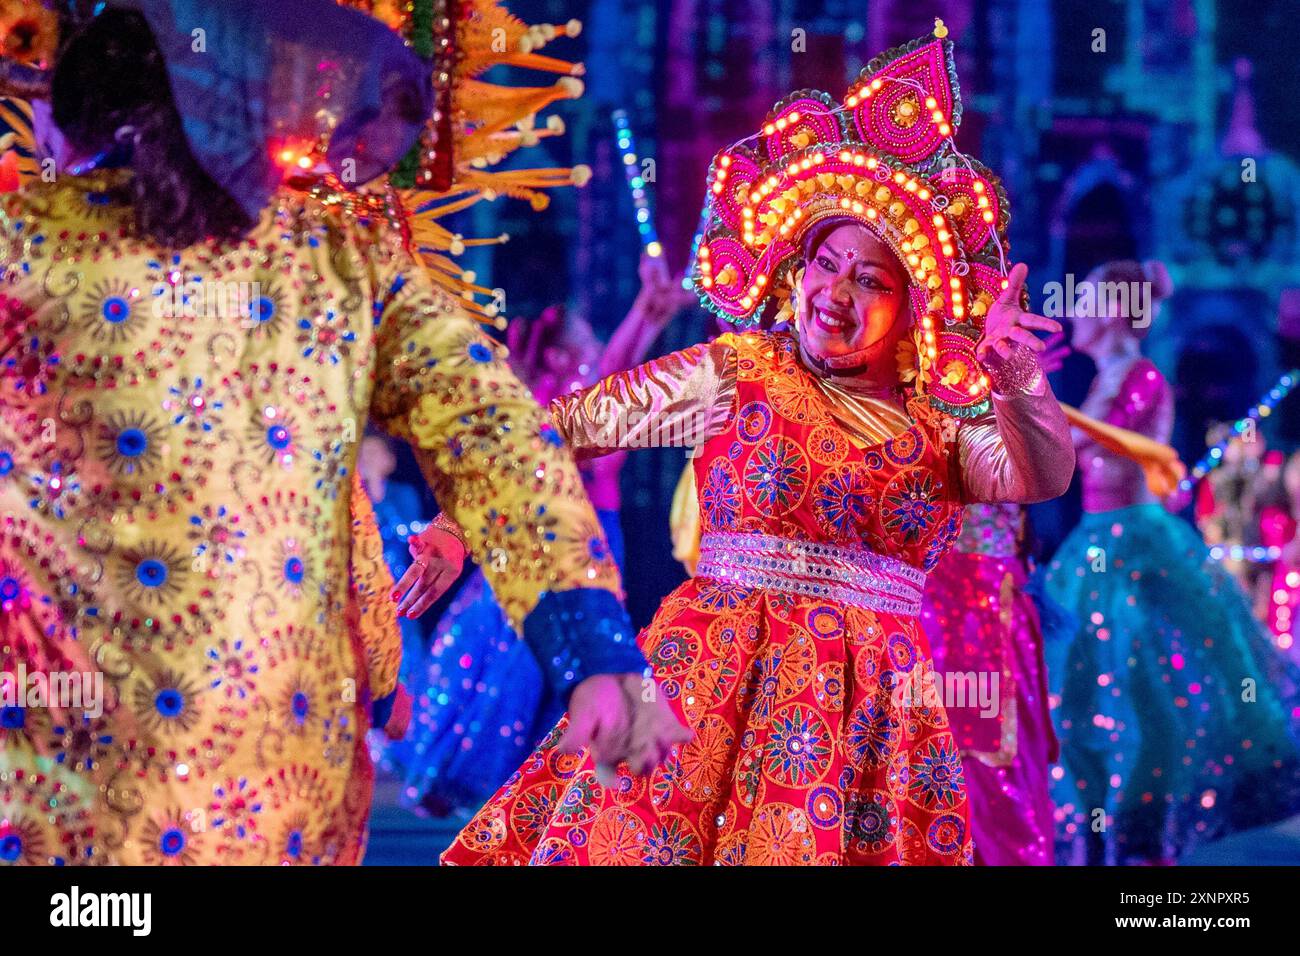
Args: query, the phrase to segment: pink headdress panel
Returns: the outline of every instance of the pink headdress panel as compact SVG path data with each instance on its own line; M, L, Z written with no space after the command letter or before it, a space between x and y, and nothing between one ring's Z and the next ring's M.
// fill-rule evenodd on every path
M704 226L695 264L696 289L706 308L742 327L756 326L765 309L787 302L809 228L830 217L860 221L892 249L908 272L918 360L917 386L955 414L974 415L987 408L987 381L973 355L986 311L1004 286L1008 201L999 181L982 165L958 151L952 139L961 117L961 105L947 32L939 22L934 35L881 54L868 65L840 102L824 92L799 91L776 105L757 135L718 153L710 169Z

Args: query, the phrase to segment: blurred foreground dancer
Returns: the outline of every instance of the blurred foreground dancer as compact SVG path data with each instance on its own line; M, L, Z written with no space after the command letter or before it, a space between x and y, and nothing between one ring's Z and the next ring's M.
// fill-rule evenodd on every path
M0 572L0 671L103 681L97 699L5 706L0 724L0 816L6 860L35 863L345 863L359 860L369 799L366 651L356 644L352 492L357 441L370 419L412 444L441 501L491 575L505 610L543 663L549 692L566 701L580 723L573 742L644 772L683 731L666 707L642 698L644 659L633 643L612 562L591 556L592 515L573 464L541 412L459 300L438 290L408 252L390 194L367 195L286 189L273 158L287 141L314 144L303 157L367 183L403 157L431 115L429 69L384 24L325 0L194 4L129 0L84 21L68 16L50 90L52 123L38 124L36 141L50 146L57 181L30 181L3 201L0 232Z
M994 176L952 145L952 127L960 117L951 48L941 25L927 38L879 56L840 104L822 94L798 94L779 104L759 135L716 156L710 175L710 201L696 269L702 302L742 326L753 326L764 308L786 298L796 312L797 332L729 334L647 364L550 403L555 425L581 458L654 444L693 446L703 532L697 575L672 592L640 639L664 694L695 736L649 778L604 770L565 739L584 719L571 713L470 823L443 857L448 863L621 864L961 864L972 858L963 767L941 703L901 695L913 672L930 668L928 643L918 621L926 575L958 536L964 502L1039 501L1062 493L1074 465L1068 427L1034 356L1044 346L1032 330L1059 331L1058 323L1020 310L1025 267L1003 274L1007 200Z
M1098 864L1169 863L1197 843L1285 817L1296 810L1300 765L1290 731L1291 705L1278 697L1295 689L1234 579L1214 560L1191 525L1168 513L1146 484L1140 466L1081 434L1077 443L1083 486L1084 519L1059 548L1048 570L1045 592L1073 615L1079 630L1046 648L1062 759L1053 773L1053 794L1057 807L1058 862ZM1141 355L1139 343L1159 304L1171 291L1168 274L1160 263L1113 262L1098 268L1087 279L1097 306L1074 318L1074 347L1094 358L1099 371L1082 409L1106 421L1166 442L1173 424L1173 393L1155 365ZM1152 311L1140 316L1131 305L1144 299L1148 288ZM1106 299L1102 287L1126 293Z
M501 609L481 569L465 582L440 620L434 644L426 659L407 668L416 705L410 738L387 749L404 771L403 800L440 816L459 808L472 813L500 786L558 719L557 701L545 694L540 668ZM555 306L535 321L514 320L510 327L511 365L538 400L543 402L644 361L654 340L690 295L668 274L662 260L645 257L641 264L642 289L606 346L597 339L588 322ZM437 522L413 541L413 552L428 559L424 566L414 566L399 580L398 587L405 595L399 608L405 622L424 611L457 578L466 552ZM613 559L621 568L624 555L619 478L626 452L584 461L579 469Z

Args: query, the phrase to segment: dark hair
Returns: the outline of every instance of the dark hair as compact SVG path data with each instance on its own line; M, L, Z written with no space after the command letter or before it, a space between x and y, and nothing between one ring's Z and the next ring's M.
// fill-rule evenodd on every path
M93 154L124 148L134 175L123 188L124 198L132 207L139 232L171 248L182 248L208 238L238 239L254 225L235 200L208 175L190 151L172 95L163 55L145 19L133 11L108 9L85 25L63 46L52 80L52 119L74 147Z
M853 225L860 227L884 246L891 255L888 261L896 266L900 272L904 286L910 285L913 279L909 271L899 257L899 253L861 220L854 216L832 214L807 228L803 239L802 252L805 263L811 260L821 246L830 235L842 226Z
M802 247L802 253L805 260L810 259L829 235L840 227L846 225L861 225L860 220L846 215L831 215L808 227L804 235Z

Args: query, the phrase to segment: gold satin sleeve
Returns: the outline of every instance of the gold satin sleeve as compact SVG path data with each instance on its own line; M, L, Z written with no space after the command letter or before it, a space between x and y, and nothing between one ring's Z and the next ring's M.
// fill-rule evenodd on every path
M461 528L500 605L517 633L544 592L597 588L620 594L621 581L572 457L540 407L507 365L505 348L488 337L455 300L436 290L404 249L389 247L389 260L377 265L376 285L380 324L377 334L377 374L370 408L375 421L394 435L409 441L443 512Z
M734 334L728 333L709 343L693 346L609 376L595 385L554 399L549 406L552 422L580 460L619 450L652 447L697 447L726 428L734 412L737 376L737 348Z
M1044 376L1033 391L1008 395L992 394L992 411L978 419L960 425L957 432L958 454L964 501L968 503L1004 503L1031 504L1060 496L1068 487L1074 470L1075 456L1068 423Z
M403 649L400 629L395 610L396 605L391 596L395 583L384 559L382 538L372 504L355 469L351 486L350 508L352 523L349 575L351 608L349 615L366 658L372 697L378 699L389 696L397 687Z

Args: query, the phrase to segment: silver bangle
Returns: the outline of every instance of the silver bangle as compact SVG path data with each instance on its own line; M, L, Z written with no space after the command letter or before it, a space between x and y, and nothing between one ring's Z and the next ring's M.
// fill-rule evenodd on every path
M1012 345L1012 354L1006 359L999 359L996 364L985 363L990 375L992 390L1001 395L1025 394L1036 390L1042 381L1043 371L1035 352L1023 345L1017 343Z

